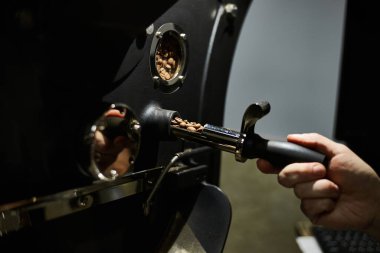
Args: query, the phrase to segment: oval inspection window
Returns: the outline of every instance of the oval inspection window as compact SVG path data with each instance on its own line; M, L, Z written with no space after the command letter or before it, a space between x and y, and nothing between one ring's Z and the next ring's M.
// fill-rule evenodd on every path
M166 93L172 93L179 89L183 84L185 80L188 49L186 35L178 26L172 23L166 23L157 30L152 41L150 53L150 64L152 76L155 87Z

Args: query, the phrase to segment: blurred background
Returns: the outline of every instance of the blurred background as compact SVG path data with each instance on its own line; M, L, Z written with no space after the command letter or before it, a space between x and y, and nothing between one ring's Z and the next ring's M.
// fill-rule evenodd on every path
M342 0L331 1L327 0L254 0L243 25L233 61L227 94L224 118L224 127L240 130L242 116L247 106L254 102L265 100L271 104L271 112L257 122L255 129L258 134L269 139L285 140L288 133L317 132L333 138L336 117L340 72L346 1ZM243 252L277 253L282 252L287 253L300 252L295 240L296 236L295 227L297 222L307 220L299 209L299 200L294 197L292 190L278 186L276 175L264 175L257 171L255 159L239 164L232 154L222 153L221 188L229 196L232 206L232 223L224 253Z

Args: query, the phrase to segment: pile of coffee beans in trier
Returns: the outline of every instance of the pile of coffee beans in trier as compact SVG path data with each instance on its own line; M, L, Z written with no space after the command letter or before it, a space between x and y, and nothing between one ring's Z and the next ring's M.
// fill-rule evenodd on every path
M171 120L171 126L178 127L185 129L192 132L198 132L202 131L204 127L199 123L195 122L189 122L188 120L180 118L181 117L175 117L175 118Z

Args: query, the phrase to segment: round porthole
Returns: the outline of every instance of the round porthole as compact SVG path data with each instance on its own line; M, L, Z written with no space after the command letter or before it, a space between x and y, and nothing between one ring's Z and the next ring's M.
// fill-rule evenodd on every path
M111 104L109 108L95 121L89 130L84 136L86 151L82 160L82 167L86 173L94 177L95 179L109 181L126 175L134 171L134 163L138 155L140 144L140 124L136 117L134 112L125 104Z
M151 72L155 87L166 93L170 93L174 92L180 88L185 80L188 50L186 35L178 26L172 23L166 23L157 30L152 41L150 52L150 62Z

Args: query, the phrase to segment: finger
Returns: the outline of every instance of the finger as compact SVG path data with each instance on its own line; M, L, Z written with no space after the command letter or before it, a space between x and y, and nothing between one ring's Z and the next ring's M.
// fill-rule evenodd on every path
M278 175L278 182L285 187L290 188L294 187L297 184L313 181L320 179L325 177L326 173L326 168L322 164L318 163L294 163L288 165L281 170Z
M294 192L297 197L301 199L310 198L329 198L334 199L338 197L339 195L339 189L337 185L331 181L326 179L321 179L314 181L295 185L294 190Z
M266 160L262 159L257 159L256 164L258 169L262 172L266 174L277 174L280 170L272 165L271 163Z
M287 140L294 143L307 147L325 154L329 157L331 157L340 152L343 147L343 145L339 144L328 138L317 133L306 133L304 134L291 134L287 136Z
M327 198L320 198L316 199L312 198L314 199L303 199L301 203L301 208L302 212L310 219L311 223L312 221L314 224L318 223L319 219L324 215L333 211L336 205L336 203L333 199Z

